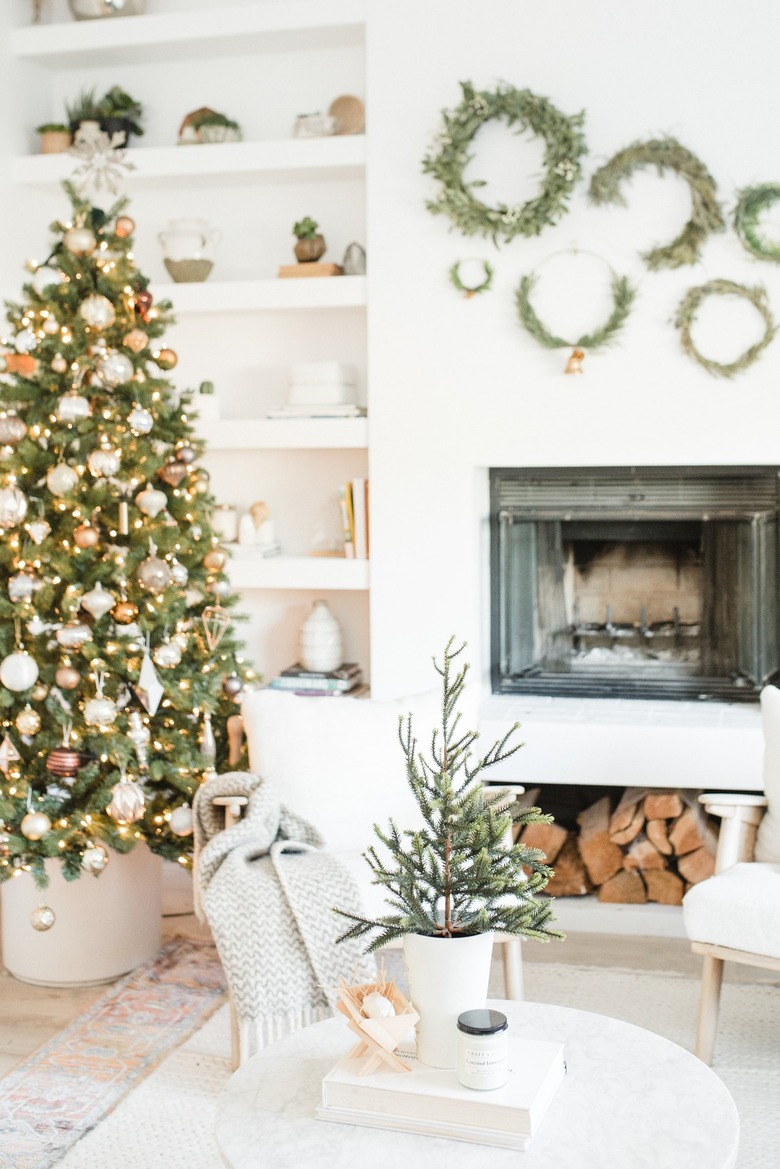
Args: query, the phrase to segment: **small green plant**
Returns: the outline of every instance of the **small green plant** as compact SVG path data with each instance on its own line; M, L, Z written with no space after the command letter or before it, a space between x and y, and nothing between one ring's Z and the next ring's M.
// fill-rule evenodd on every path
M63 123L50 122L42 124L36 127L36 132L40 134L47 133L70 133L70 127Z
M120 120L127 124L128 130L139 137L143 135L141 120L143 113L143 106L119 86L112 86L100 100L97 105L98 116L101 120L108 119Z
M204 126L223 126L237 131L240 130L239 123L218 112L210 110L194 113L190 118L190 123L195 129L199 129Z
M295 223L293 227L293 233L297 239L315 239L319 233L319 226L311 217L306 217Z
M201 381L199 388L199 393L202 395L211 395L215 393L214 383L210 381Z
M65 102L65 108L66 116L71 129L76 129L82 121L99 120L100 116L94 88L87 90L82 90L72 102Z

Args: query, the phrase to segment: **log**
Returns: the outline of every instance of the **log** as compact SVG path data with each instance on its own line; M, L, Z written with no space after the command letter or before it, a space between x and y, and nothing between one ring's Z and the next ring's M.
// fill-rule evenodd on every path
M598 898L599 902L641 904L647 902L647 893L645 885L639 873L621 869L602 884L598 891Z
M610 831L610 838L612 842L620 846L624 846L630 843L638 837L645 823L645 814L641 802L636 808L633 818L625 828L617 831Z
M644 876L647 889L647 897L649 901L670 905L680 905L682 901L684 886L683 880L675 873L668 869L647 871Z
M662 870L666 868L666 863L663 857L655 846L644 834L631 843L623 860L623 867L628 871L637 870L643 871L650 870Z
M610 836L614 833L623 831L630 825L645 795L645 789L635 788L626 788L610 818L609 830Z
M675 819L683 813L684 803L677 791L649 792L645 800L645 812L648 819Z
M556 823L550 824L530 824L523 829L519 838L520 843L526 847L542 849L549 864L553 863L563 847L569 834L566 829Z
M554 867L555 873L545 888L544 893L553 896L581 896L593 892L593 887L588 878L586 870L579 853L576 838L570 833L558 856Z
M715 868L715 858L709 847L704 846L679 857L677 864L680 875L692 885L708 878L714 874Z
M709 827L707 822L705 813L697 806L692 806L685 809L682 813L673 823L669 831L669 840L678 858L707 844L714 851L713 842L716 836Z
M610 799L605 796L579 814L577 818L580 830L577 840L579 852L590 880L596 887L600 886L622 868L623 855L619 847L609 839Z
M665 819L648 819L645 825L645 832L647 837L654 845L662 855L667 856L672 855L673 848L668 836L668 825Z

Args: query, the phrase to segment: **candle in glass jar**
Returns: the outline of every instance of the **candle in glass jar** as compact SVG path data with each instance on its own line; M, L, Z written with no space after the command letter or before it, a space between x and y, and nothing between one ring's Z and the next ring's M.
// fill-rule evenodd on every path
M459 1082L466 1087L481 1090L497 1089L505 1084L509 1078L508 1055L507 1017L503 1013L490 1009L477 1009L460 1014L457 1021L458 1035L458 1063L457 1074Z
M229 504L222 504L215 507L211 521L212 530L223 542L235 542L238 534L238 520L236 507Z

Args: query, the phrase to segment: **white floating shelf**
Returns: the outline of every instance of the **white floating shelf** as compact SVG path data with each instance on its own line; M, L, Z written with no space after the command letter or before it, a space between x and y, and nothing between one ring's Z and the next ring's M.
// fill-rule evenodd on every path
M365 306L367 291L366 278L362 276L275 278L262 280L228 281L209 281L198 283L169 283L152 285L150 289L156 301L171 300L175 314L273 310L348 308Z
M11 55L55 69L113 64L118 60L127 63L195 59L199 57L295 48L361 44L364 36L365 0L287 0L261 0L251 3L111 19L32 25L15 29L11 36Z
M161 179L199 177L219 181L240 175L253 175L276 179L347 178L360 177L364 172L366 151L365 139L363 135L345 136L319 138L129 149L125 157L135 167L128 175L130 186ZM11 160L11 177L16 184L45 186L58 184L71 175L79 161L68 152L61 154L18 156Z
M260 557L238 552L229 562L226 569L231 585L238 589L366 590L369 586L369 560L349 560L337 557Z
M367 418L332 419L324 418L296 418L292 419L237 419L195 422L196 432L208 441L208 450L215 451L274 449L359 449L367 447Z

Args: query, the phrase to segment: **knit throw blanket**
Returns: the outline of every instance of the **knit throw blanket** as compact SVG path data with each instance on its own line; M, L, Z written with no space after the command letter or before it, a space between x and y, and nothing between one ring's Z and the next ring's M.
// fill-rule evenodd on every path
M329 1015L337 998L339 976L351 983L375 980L375 960L362 954L359 942L335 943L347 923L332 911L332 906L360 912L358 889L340 861L323 849L323 839L307 821L282 806L271 783L248 772L233 772L207 780L197 791L194 802L195 840L195 904L199 919L209 921L239 1019L254 1024L259 1047L281 1033ZM224 808L212 805L215 797L237 795L249 798L241 821L224 829Z

